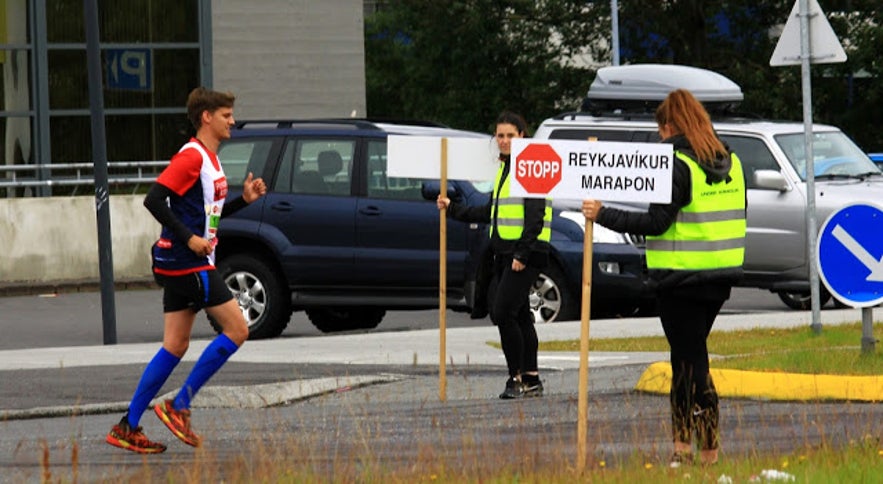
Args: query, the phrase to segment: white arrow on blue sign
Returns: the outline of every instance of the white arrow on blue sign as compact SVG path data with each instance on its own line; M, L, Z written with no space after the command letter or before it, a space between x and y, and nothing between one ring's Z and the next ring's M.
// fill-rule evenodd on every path
M833 296L849 306L859 308L875 306L883 301L883 239L880 235L883 231L883 209L875 205L867 204L852 204L844 207L830 215L820 230L817 246L817 261L821 278Z

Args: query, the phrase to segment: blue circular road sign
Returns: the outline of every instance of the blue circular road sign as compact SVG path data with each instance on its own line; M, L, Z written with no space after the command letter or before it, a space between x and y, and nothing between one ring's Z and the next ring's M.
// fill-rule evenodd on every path
M883 209L873 204L852 204L844 207L830 215L819 232L817 247L817 260L820 276L832 295L847 305L858 308L875 306L883 301L883 230Z

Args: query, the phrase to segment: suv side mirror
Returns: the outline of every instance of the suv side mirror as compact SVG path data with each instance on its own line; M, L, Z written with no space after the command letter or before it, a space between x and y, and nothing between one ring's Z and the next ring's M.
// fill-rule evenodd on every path
M756 170L754 173L754 186L758 188L776 190L782 192L788 191L791 189L786 179L779 171L773 170Z

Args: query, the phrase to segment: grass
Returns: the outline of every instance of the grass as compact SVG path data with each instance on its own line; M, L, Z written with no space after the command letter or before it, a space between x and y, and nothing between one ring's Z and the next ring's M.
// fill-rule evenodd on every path
M410 463L384 463L368 455L336 460L330 469L317 469L308 463L316 459L310 450L290 442L274 448L244 449L241 455L215 455L201 450L190 464L155 468L145 459L141 466L133 462L134 472L124 472L95 482L168 483L213 482L244 483L258 482L273 483L361 483L365 484L430 483L471 483L494 484L526 483L565 484L576 482L620 483L653 482L743 483L750 482L804 482L821 483L878 482L883 471L883 453L878 438L868 436L839 448L822 446L781 454L756 453L738 457L724 455L719 463L710 467L688 465L674 470L660 462L637 453L618 465L612 466L599 459L591 460L581 474L575 469L569 457L562 455L546 460L527 458L517 463L502 463L497 455L487 455L479 448L472 448L464 442L472 457L458 464L440 459L429 449ZM43 482L77 482L77 472L67 475L43 462ZM762 478L768 471L793 476L793 481Z
M817 334L808 327L781 329L759 328L726 332L713 330L708 339L709 354L714 355L711 367L758 371L774 371L811 374L820 373L840 375L883 375L883 352L878 350L868 354L862 354L861 349L862 328L860 323L823 327L821 334ZM652 337L590 339L588 351L667 352L669 347L665 337ZM540 342L540 351L579 351L579 340ZM875 323L874 334L883 331L883 323Z
M868 439L861 442L855 442L844 449L821 448L782 456L751 456L740 459L725 459L713 467L687 466L675 470L635 455L626 465L608 469L603 461L597 461L580 476L569 464L556 466L505 468L496 473L480 476L457 469L437 468L427 473L388 475L384 479L370 478L362 482L414 482L503 483L531 483L568 484L574 482L625 483L648 482L689 482L712 483L777 482L776 480L763 478L761 473L772 471L794 476L794 482L833 483L856 482L878 482L883 468L883 450L879 449L875 439Z

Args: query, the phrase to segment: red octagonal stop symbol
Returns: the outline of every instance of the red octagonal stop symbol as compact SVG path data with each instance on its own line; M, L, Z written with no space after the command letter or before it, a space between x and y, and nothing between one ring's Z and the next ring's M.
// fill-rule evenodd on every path
M516 158L515 162L514 173L515 178L524 188L526 192L534 194L546 194L561 181L562 173L562 159L549 144L529 144Z

